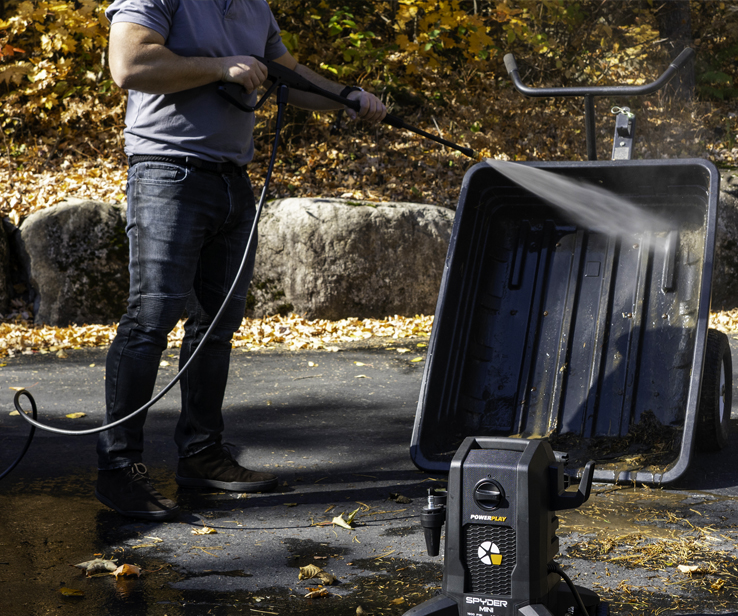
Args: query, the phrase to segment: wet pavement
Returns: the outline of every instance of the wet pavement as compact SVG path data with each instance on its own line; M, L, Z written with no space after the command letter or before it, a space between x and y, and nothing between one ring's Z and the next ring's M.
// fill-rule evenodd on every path
M277 472L281 486L272 494L246 495L178 489L173 479L177 454L171 437L179 408L176 389L152 409L147 422L145 461L159 490L178 501L184 512L173 523L136 523L104 507L93 497L96 436L61 436L39 431L20 467L0 483L0 614L9 616L33 614L269 615L400 614L433 595L441 585L442 557L428 557L418 519L429 487L445 487L444 478L417 472L409 457L409 446L424 363L425 340L348 345L339 351L255 352L235 351L225 404L226 439L239 446L241 463ZM738 447L738 425L734 425L730 445L721 452L695 455L687 478L666 490L597 484L588 503L577 511L561 513L561 563L576 583L596 591L609 602L612 614L738 614L738 468L734 453ZM101 423L105 349L71 351L65 360L50 354L5 359L0 370L0 472L20 451L28 430L20 418L11 416L13 387L28 387L38 402L40 419L61 427L84 429ZM140 576L87 575L74 565L97 557L140 567ZM312 564L335 576L338 582L324 588L318 579L299 579L300 568ZM168 351L159 381L164 385L175 373L178 351ZM351 530L332 523L333 518L355 513ZM71 419L66 414L82 412L86 417ZM328 596L307 598L315 590Z

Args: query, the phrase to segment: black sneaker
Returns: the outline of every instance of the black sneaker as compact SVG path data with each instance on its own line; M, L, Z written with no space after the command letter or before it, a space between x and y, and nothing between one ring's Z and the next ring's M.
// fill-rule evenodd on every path
M124 516L151 521L166 521L174 518L179 513L179 506L171 500L165 497L154 488L150 481L146 467L141 463L136 463L130 466L119 469L104 471L98 471L98 478L95 492L95 496L104 504Z
M278 480L276 476L269 473L248 470L240 466L227 446L217 443L190 457L180 458L176 475L176 481L181 487L200 488L214 488L228 491L241 492L265 492L272 491L277 485Z

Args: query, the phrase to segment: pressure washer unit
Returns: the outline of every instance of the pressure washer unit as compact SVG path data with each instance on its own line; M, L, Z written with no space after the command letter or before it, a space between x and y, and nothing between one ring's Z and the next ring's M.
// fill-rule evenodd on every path
M446 523L443 584L440 594L408 611L404 616L475 616L489 614L497 616L598 616L607 614L607 605L592 591L574 586L554 560L559 548L556 511L576 508L587 500L591 491L594 463L590 462L585 466L577 491L565 491L565 454L555 454L548 441L490 437L467 437L452 460L446 494L429 493L428 504L421 517L429 555L438 555L442 525Z

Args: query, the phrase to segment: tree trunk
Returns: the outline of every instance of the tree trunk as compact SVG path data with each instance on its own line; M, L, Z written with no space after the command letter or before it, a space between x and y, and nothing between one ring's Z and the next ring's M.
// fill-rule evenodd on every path
M690 0L661 0L661 4L657 5L656 13L661 39L667 39L664 43L669 50L670 58L674 59L687 47L692 46L692 38L690 4ZM679 75L672 80L665 90L667 96L682 100L691 100L695 86L694 62L690 61L679 71Z

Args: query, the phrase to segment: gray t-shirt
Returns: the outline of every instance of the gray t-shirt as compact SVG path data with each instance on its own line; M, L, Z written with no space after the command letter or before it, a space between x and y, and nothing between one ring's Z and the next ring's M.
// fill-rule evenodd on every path
M217 92L218 82L172 94L154 95L130 90L126 115L125 150L127 155L195 156L204 160L219 162L229 161L243 166L253 158L253 142L254 114L241 111L221 98ZM111 24L119 22L132 22L154 30L165 38L165 46L178 55L189 56L221 57L240 55L257 55L273 60L288 52L281 40L278 26L266 0L115 0L105 13ZM252 101L256 101L256 93L252 93Z

